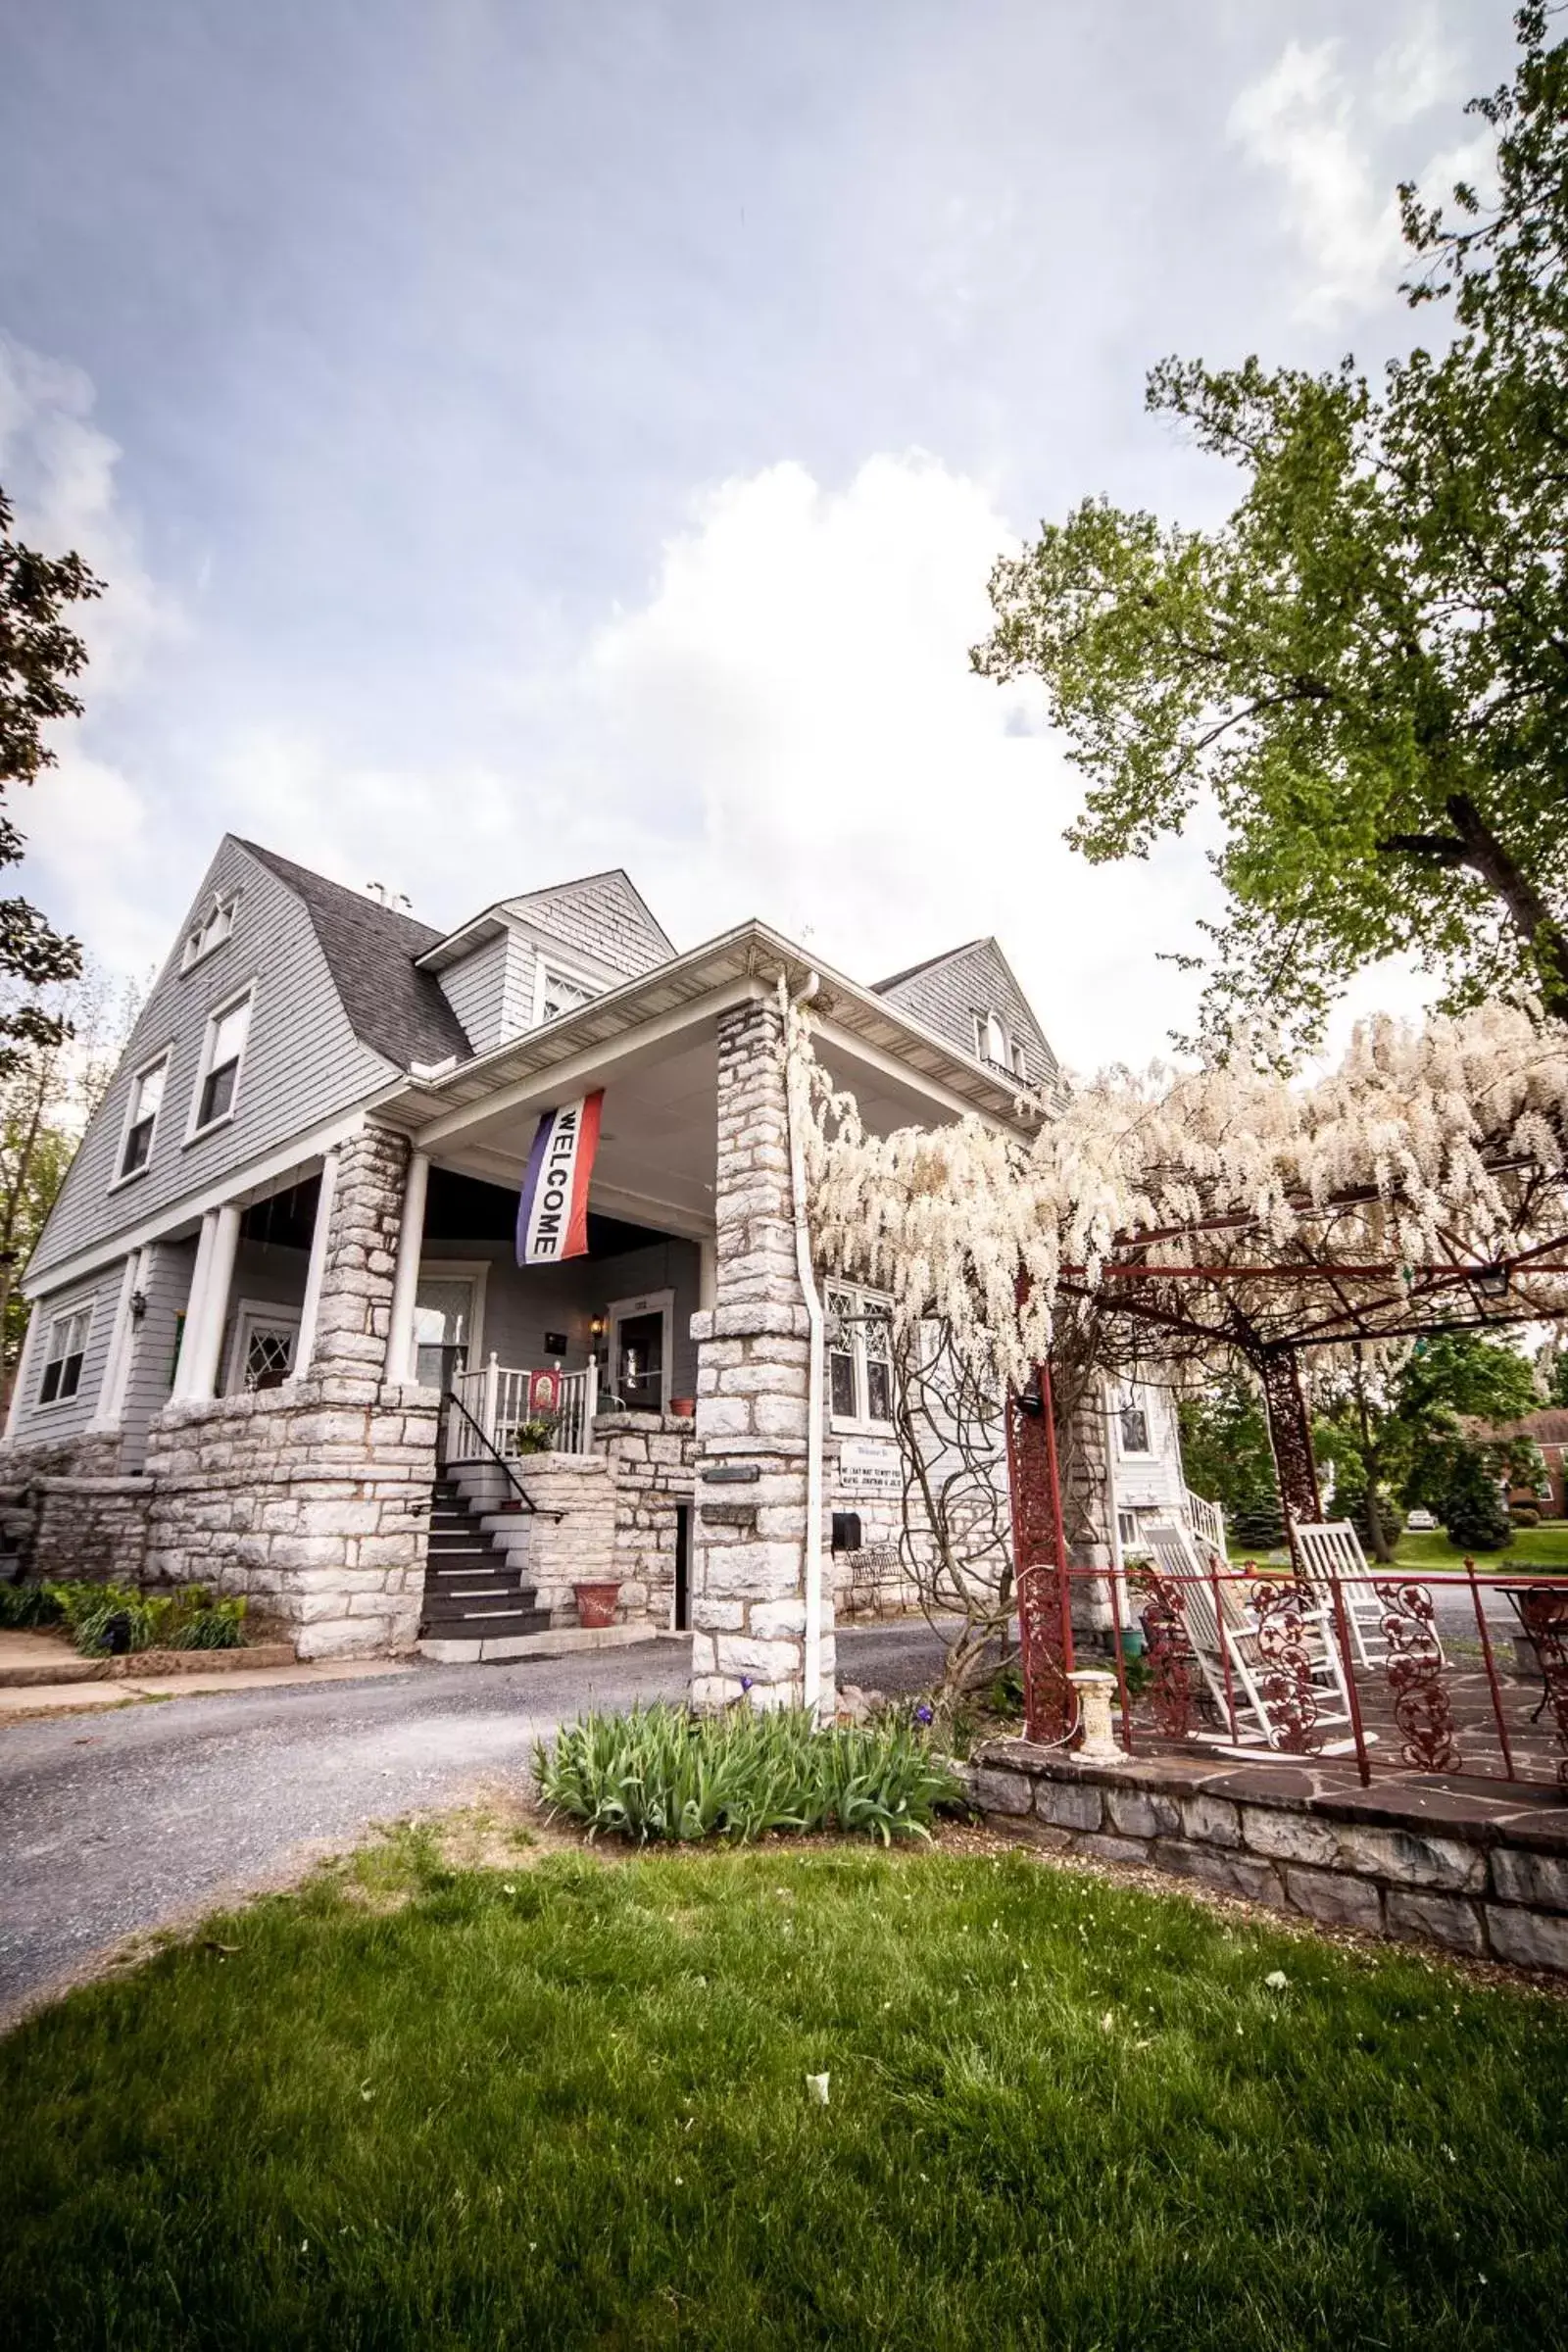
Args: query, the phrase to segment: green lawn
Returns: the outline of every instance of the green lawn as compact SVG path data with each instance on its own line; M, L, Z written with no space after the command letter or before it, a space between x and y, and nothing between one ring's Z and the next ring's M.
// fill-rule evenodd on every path
M224 1919L129 1978L81 1991L0 2043L0 2305L7 2347L302 2347L841 2346L1282 2352L1298 2346L1539 2347L1560 2341L1568 2297L1568 2020L1558 2000L1479 1986L1415 1955L1337 1950L1012 1856L709 1851L613 1862L568 1852L500 1870L450 1871L409 1839L340 1875ZM816 2104L805 2078L827 2071L831 2103Z
M1531 1530L1517 1530L1512 1544L1500 1552L1475 1555L1478 1573L1492 1575L1537 1570L1568 1574L1568 1523L1558 1521ZM1466 1553L1452 1544L1442 1529L1428 1533L1404 1533L1396 1548L1398 1565L1414 1568L1462 1570ZM1241 1566L1248 1558L1282 1564L1285 1552L1260 1553L1231 1542L1228 1547L1233 1565Z

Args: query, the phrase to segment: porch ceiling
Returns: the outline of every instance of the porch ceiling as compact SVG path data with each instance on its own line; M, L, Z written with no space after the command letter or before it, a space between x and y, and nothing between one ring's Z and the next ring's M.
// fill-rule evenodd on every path
M631 1066L619 1061L606 1076L600 1143L589 1200L596 1210L664 1230L705 1238L712 1233L717 1123L717 1048L715 1027L709 1021L699 1032L666 1039ZM541 1106L558 1100L563 1089L547 1084L536 1102L509 1102L468 1122L461 1133L432 1148L438 1162L512 1189L520 1183ZM818 1040L819 1053L838 1082L856 1093L868 1127L879 1133L931 1116L931 1102L916 1081L889 1071L847 1039L830 1031Z

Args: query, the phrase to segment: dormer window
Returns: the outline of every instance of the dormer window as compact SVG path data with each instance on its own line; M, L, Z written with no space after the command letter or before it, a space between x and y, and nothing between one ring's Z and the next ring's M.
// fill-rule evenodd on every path
M993 1009L974 1011L975 1050L977 1058L1027 1083L1028 1071L1023 1044L1010 1037L1000 1012Z
M591 1003L594 992L586 986L543 966L538 1019L540 1026Z
M231 934L237 892L219 892L214 894L211 906L185 938L181 958L181 971L188 971L227 940Z

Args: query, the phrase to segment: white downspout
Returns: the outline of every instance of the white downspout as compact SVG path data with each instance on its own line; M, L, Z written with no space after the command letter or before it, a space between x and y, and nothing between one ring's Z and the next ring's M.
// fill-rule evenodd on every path
M823 1488L824 1316L812 1266L806 1198L804 1160L795 1115L793 1089L786 1071L786 1090L792 1197L798 1276L805 1299L809 1323L805 1583L806 1618L804 1652L803 1700L807 1711L814 1716L821 1704L822 1587L821 1532ZM779 992L784 1010L809 1003L819 992L820 976L813 970L793 998L788 997L785 979L780 975Z

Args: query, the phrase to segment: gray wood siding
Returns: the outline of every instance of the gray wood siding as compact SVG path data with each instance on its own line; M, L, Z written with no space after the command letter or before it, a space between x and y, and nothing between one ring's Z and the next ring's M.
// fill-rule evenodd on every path
M438 975L439 984L466 1031L477 1055L533 1027L534 1014L536 956L531 944L517 932L510 928Z
M154 1415L167 1404L172 1394L177 1322L187 1303L195 1260L195 1240L153 1243L145 1253L141 1285L148 1308L137 1328L122 1418L123 1444L122 1464L127 1471L139 1467L145 1455L148 1428Z
M1055 1086L1059 1073L1055 1056L1029 1004L1013 981L994 942L984 940L880 992L887 1003L900 1006L972 1058L976 1053L974 1013L997 1010L1012 1036L1025 1047L1030 1084Z
M625 875L614 872L557 889L533 893L510 903L520 918L532 927L560 941L565 949L588 956L616 972L634 977L671 958L672 947L652 921Z
M438 974L439 985L470 1039L475 1054L484 1054L503 1041L510 934L504 931Z
M13 1435L15 1441L62 1439L79 1434L92 1418L98 1406L123 1272L122 1260L87 1282L70 1286L34 1308L38 1324L31 1359L25 1369L25 1387ZM46 1361L48 1330L55 1318L86 1304L91 1308L91 1319L77 1395L62 1403L41 1406L37 1398Z
M369 1094L389 1076L392 1066L354 1037L306 909L292 890L232 839L224 839L139 1019L101 1107L88 1127L27 1272L29 1288L52 1267L163 1210ZM209 1015L249 987L254 989L251 1019L234 1118L193 1143L185 1142ZM132 1077L168 1046L172 1060L151 1159L145 1172L125 1184L114 1185ZM232 933L227 941L188 972L180 971L182 939L216 888L239 892Z

